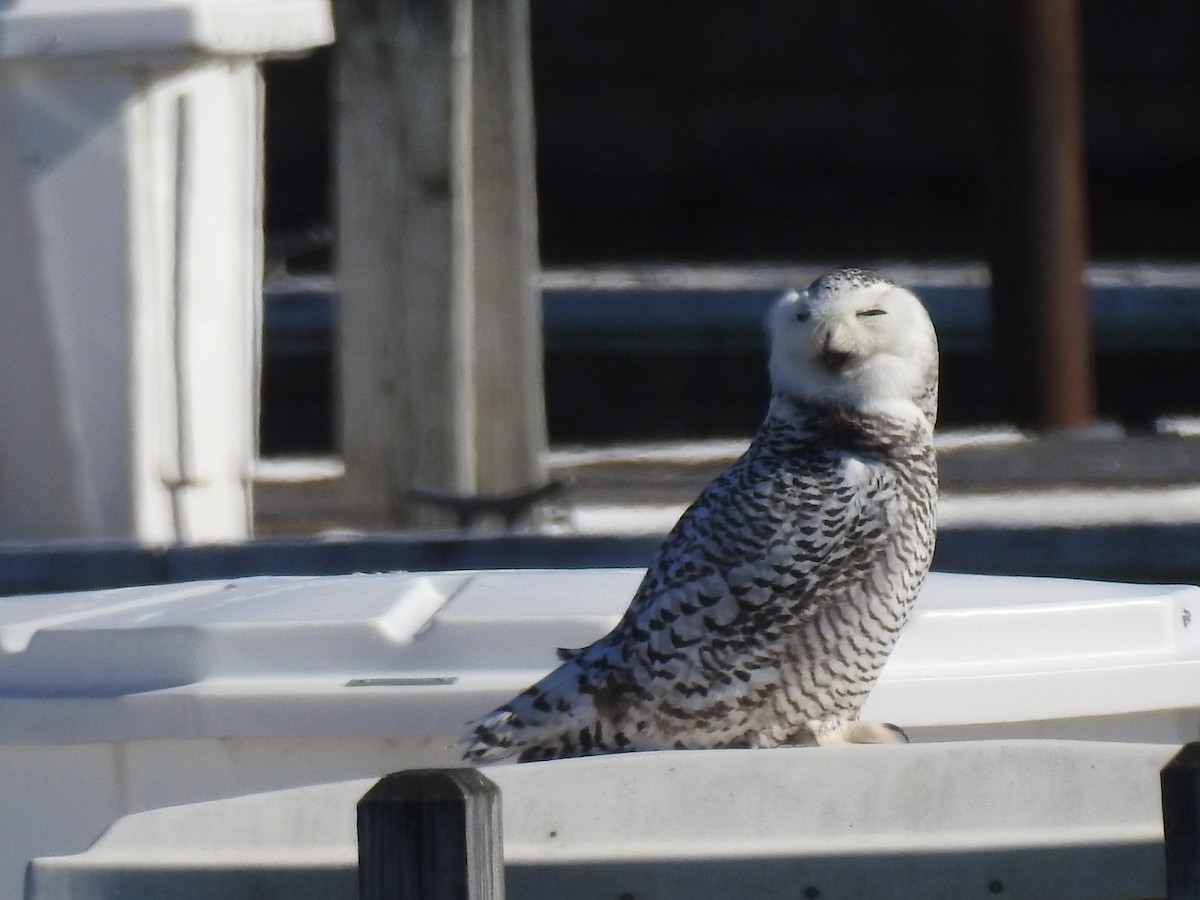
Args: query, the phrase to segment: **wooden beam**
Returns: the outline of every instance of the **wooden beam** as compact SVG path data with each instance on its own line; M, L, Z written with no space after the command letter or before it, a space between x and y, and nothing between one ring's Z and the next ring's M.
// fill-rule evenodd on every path
M1186 744L1160 773L1167 877L1167 900L1200 900L1200 742Z
M504 900L504 879L499 788L475 768L406 771L384 777L358 803L359 874L360 900Z
M527 0L360 0L334 4L338 35L337 138L341 433L347 488L363 525L425 527L450 524L445 513L412 503L411 487L420 485L461 494L515 492L544 483L545 430L539 300L535 290L536 246L533 128Z
M1200 900L1200 743L1185 744L1159 775L1163 792L1163 834L1166 850L1166 899L1171 900Z

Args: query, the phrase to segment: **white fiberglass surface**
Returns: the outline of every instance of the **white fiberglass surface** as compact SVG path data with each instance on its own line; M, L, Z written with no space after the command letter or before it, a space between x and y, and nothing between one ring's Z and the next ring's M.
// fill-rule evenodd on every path
M891 676L960 672L1009 671L1037 666L1077 668L1190 658L1200 650L1200 640L1191 621L1200 611L1200 588L1190 586L1125 584L1062 579L972 576L935 573L929 580L888 664Z
M349 576L334 578L258 578L73 594L21 597L0 601L0 691L64 694L145 691L222 676L253 675L288 676L357 668L388 668L395 663L398 650L412 642L468 577L452 574L423 576Z
M269 577L73 594L20 597L0 601L0 693L68 694L148 690L216 678L245 677L298 678L340 671L360 676L457 674L546 669L554 665L556 648L583 646L612 629L639 584L640 570L515 570L293 578ZM930 677L1042 667L1088 667L1188 658L1200 652L1200 588L1101 583L1051 579L934 574L930 577L884 677Z

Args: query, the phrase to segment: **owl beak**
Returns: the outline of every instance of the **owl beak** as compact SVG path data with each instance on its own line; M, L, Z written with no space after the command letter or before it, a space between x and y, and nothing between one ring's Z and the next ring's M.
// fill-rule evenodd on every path
M831 334L826 336L821 346L820 356L822 364L830 373L837 374L844 370L850 361L853 355L851 351L837 346L834 341L834 336Z

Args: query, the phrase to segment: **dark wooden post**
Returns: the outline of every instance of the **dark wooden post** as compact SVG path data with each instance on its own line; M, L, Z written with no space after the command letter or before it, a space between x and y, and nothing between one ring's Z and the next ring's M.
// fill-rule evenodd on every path
M989 174L991 298L993 329L1010 411L1018 424L1042 430L1077 428L1092 424L1095 412L1090 314L1084 279L1087 237L1082 73L1078 0L988 0L988 28L990 97Z
M405 771L384 777L358 802L358 823L360 900L504 900L504 881L499 788L475 769L461 769Z
M1200 741L1186 744L1163 769L1160 775L1166 860L1167 900L1200 900Z
M539 298L536 291L537 243L528 0L336 0L337 54L336 103L341 435L348 499L361 525L372 527L428 527L449 525L451 516L411 497L415 486L460 496L518 493L544 484L545 431Z

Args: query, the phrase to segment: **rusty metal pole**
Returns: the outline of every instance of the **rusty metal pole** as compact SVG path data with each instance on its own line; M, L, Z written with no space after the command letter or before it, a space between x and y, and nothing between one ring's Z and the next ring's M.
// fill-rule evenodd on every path
M1087 224L1079 0L989 0L987 16L990 105L989 167L991 306L994 335L1011 414L1019 425L1043 431L1085 427L1094 422L1093 355L1090 316L1083 276L1087 252Z

